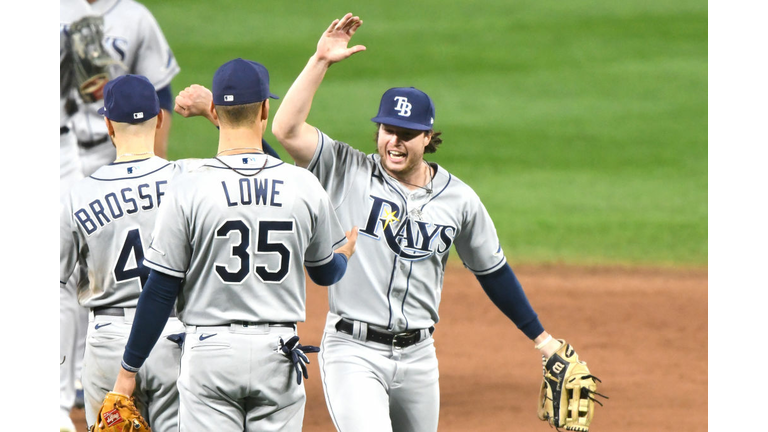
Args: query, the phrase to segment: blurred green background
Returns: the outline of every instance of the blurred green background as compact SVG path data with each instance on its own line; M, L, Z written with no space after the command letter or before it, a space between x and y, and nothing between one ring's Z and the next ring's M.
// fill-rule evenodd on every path
M366 45L368 50L332 67L315 98L308 121L331 136L373 153L374 116L382 93L392 86L415 86L427 92L436 103L436 129L443 131L444 144L428 159L439 163L475 189L493 217L506 254L511 263L543 263L699 266L707 265L707 3L702 0L591 0L559 2L488 0L481 2L439 0L363 2L325 1L143 0L159 22L182 68L172 84L174 93L195 82L209 87L217 66L237 56L256 60L269 67L273 91L282 96L313 53L318 39L332 20L350 11L364 20L352 43ZM211 157L217 144L217 130L201 118L185 119L175 114L169 144L169 158ZM269 132L266 137L286 161L291 159ZM273 114L280 100L272 102Z

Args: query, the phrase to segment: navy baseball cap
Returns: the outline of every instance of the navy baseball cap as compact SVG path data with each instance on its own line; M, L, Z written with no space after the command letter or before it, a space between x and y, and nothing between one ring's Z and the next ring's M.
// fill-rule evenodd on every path
M434 104L428 95L422 91L412 87L401 87L388 89L382 97L379 108L378 115L371 119L373 122L416 130L428 131L433 128L435 113Z
M103 96L104 106L97 111L112 121L126 123L140 123L157 116L160 110L158 97L155 88L145 76L132 74L115 77L104 86Z
M269 74L266 68L261 64L253 61L237 58L222 65L214 74L212 89L214 104L226 106L240 105L264 101L268 98L278 99L280 98L269 91Z

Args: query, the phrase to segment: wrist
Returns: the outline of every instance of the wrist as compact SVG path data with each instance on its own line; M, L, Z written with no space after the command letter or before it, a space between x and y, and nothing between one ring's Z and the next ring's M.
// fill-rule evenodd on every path
M132 395L136 385L135 378L136 374L135 372L131 372L121 367L118 373L118 375L112 392L130 396Z
M554 338L546 342L545 342L541 348L538 348L540 353L547 359L560 349L562 345L561 341Z
M326 70L330 67L333 62L330 61L330 59L324 58L317 53L310 57L309 63L311 66L321 68Z

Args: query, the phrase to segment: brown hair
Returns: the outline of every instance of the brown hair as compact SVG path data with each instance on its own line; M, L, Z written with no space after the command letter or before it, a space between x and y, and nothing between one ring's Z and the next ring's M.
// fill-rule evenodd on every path
M430 141L424 149L424 153L434 153L437 151L437 147L442 143L442 138L439 136L443 133L439 131L430 130L428 131L422 131L425 133L432 133ZM374 138L374 141L377 145L378 139L379 131L381 124L377 123L377 126Z
M221 124L231 127L242 127L251 125L256 122L260 114L263 101L246 104L229 106L220 105L216 105L215 108Z

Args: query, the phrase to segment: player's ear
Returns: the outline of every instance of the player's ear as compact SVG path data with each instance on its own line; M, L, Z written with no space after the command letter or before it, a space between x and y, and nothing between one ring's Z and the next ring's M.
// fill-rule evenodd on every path
M212 119L216 121L215 122L214 124L219 124L219 119L213 101L211 101L209 109L211 116Z
M160 130L165 120L165 116L164 109L160 109L159 114L158 112L157 119L156 130Z
M269 109L269 99L265 99L263 103L261 111L261 119L266 121L268 119Z
M104 118L106 126L107 126L108 134L111 138L114 138L115 137L115 133L114 128L110 120L105 116Z

